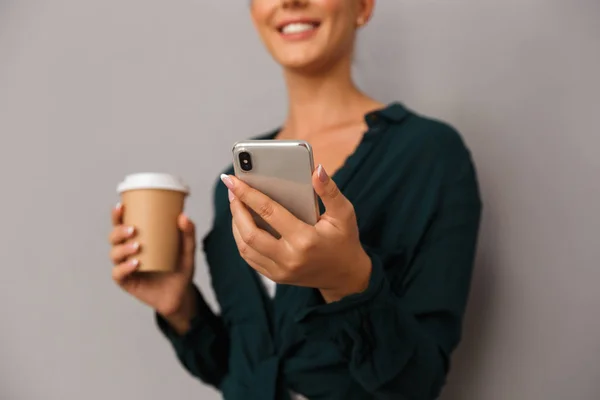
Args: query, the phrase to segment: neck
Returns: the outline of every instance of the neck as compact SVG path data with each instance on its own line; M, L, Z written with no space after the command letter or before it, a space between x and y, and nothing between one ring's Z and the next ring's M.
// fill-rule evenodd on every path
M360 91L353 82L351 74L351 59L349 58L341 60L332 67L320 73L309 74L290 70L285 70L285 78L288 91L289 106L287 119L284 125L285 136L296 138L306 138L312 133L317 132L336 125L351 122L350 118L360 115L360 119L367 108L376 108L376 103Z

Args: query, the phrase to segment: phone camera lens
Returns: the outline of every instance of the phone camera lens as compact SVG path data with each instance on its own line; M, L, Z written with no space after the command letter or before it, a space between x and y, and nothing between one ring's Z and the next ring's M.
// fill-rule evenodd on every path
M247 152L242 152L240 153L239 154L239 158L240 166L242 170L247 172L251 170L252 170L252 160L250 154Z

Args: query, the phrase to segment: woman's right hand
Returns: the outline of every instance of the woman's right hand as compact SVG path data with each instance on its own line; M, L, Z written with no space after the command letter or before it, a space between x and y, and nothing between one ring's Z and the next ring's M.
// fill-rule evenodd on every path
M122 221L123 213L123 206L119 204L111 211L111 216L113 228L109 236L109 241L111 245L110 258L114 266L112 272L113 280L124 290L136 298L154 309L162 316L180 333L184 333L188 328L189 322L195 314L195 291L192 282L194 272L196 241L194 224L183 214L179 216L178 222L179 228L182 233L182 243L179 264L174 272L164 273L135 273L140 264L135 257L139 250L139 245L135 240L135 227L125 226Z

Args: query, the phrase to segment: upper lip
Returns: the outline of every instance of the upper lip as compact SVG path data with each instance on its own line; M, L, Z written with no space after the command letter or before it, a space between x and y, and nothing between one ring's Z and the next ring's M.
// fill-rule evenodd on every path
M294 19L284 20L276 25L276 29L281 32L285 26L296 23L298 23L320 25L320 20L313 18L298 18Z

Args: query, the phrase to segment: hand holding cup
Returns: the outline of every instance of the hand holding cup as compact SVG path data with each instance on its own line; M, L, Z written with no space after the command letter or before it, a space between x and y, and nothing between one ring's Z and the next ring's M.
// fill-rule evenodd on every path
M194 270L196 241L194 224L183 213L185 198L189 192L186 186L170 175L162 174L135 174L127 177L119 186L118 190L121 196L121 202L110 212L113 228L109 236L111 246L110 257L114 266L112 272L113 280L124 290L139 300L153 308L181 331L185 331L185 326L194 313L195 292L192 283Z

